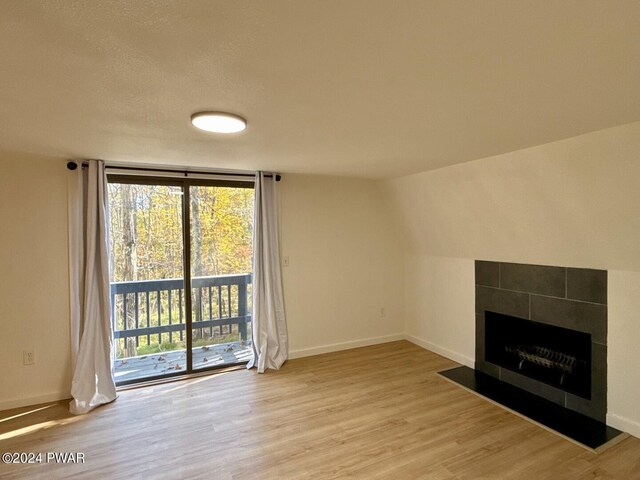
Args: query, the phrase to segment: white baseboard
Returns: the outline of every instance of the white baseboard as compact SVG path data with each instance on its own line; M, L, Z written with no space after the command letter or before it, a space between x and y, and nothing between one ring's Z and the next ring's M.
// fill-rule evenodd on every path
M632 435L640 439L640 423L636 421L614 414L608 413L606 419L609 426L616 428Z
M405 339L404 334L396 334L392 335L378 337L374 337L358 340L325 345L311 348L295 350L290 351L288 357L290 359L300 358L310 356L356 348L391 342Z
M61 400L70 399L69 393L48 393L50 394L41 395L27 398L4 401L0 401L0 411L23 407L32 406L45 403L56 402Z
M473 369L476 361L472 358L446 348L411 335L405 335L406 340L419 346L425 349L450 359Z

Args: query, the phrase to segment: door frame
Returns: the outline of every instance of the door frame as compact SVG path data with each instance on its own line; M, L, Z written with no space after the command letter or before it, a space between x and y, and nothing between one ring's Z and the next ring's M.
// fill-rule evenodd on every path
M248 362L239 362L200 368L194 371L193 366L193 353L192 348L193 340L192 321L193 311L191 285L191 235L190 186L244 188L255 189L255 181L246 181L196 178L165 176L117 174L107 172L107 183L121 183L143 185L173 186L182 188L182 226L183 248L183 276L186 342L185 350L186 354L186 370L119 382L115 382L117 386L123 386L181 376L190 375L246 364Z

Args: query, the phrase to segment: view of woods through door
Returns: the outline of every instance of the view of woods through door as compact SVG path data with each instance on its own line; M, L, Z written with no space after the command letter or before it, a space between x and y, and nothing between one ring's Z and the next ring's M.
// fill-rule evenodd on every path
M251 357L251 293L253 198L253 183L212 182L186 179L169 180L115 176L109 176L108 193L112 324L114 332L116 381L119 385L247 362Z

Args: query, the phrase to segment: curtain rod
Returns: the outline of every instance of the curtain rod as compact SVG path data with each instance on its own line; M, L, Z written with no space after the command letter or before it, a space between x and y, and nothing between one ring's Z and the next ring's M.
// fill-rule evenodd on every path
M183 174L185 177L189 174L206 175L244 177L255 177L255 174L245 173L218 172L190 170L168 169L141 167L119 166L105 166L105 169L114 169L123 170L142 171L164 173L172 173ZM70 170L74 170L78 168L78 163L70 160L67 164L67 168ZM265 174L265 177L275 177L276 182L281 181L281 175L277 174ZM81 163L81 167L85 168L88 163Z

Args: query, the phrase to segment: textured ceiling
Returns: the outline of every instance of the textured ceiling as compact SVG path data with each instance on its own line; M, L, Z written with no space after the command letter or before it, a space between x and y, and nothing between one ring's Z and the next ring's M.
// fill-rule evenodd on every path
M166 164L373 177L394 177L523 148L625 123L640 120L640 2L619 0L531 1L357 0L158 1L0 0L0 149L74 158L101 158L109 161ZM198 132L189 123L190 114L202 109L225 110L246 116L250 125L244 133L224 137Z

